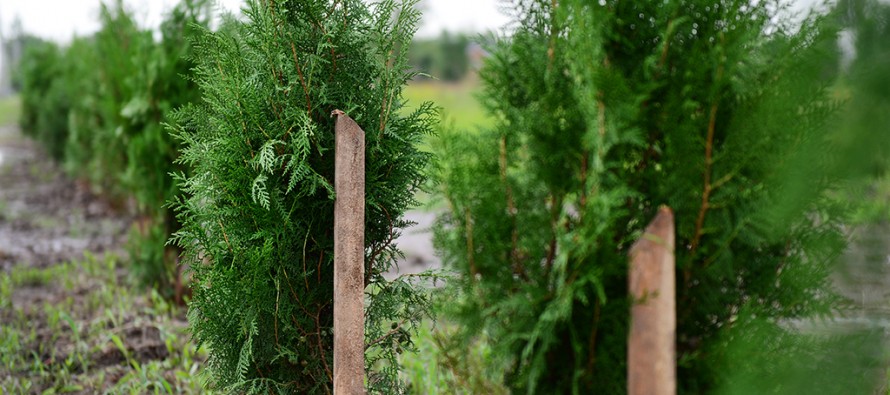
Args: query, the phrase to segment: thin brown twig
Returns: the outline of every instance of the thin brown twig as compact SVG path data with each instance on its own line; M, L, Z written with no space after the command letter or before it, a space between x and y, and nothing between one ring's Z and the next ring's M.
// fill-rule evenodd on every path
M221 220L218 219L218 224L220 225L222 232L224 236L224 239L229 249L230 253L234 254L234 252L224 227L221 221Z
M464 212L465 216L465 228L467 243L467 247L468 261L470 270L471 278L471 282L475 282L478 271L475 264L474 253L473 230L472 219L471 214L469 208L465 208Z
M500 140L500 153L499 157L500 177L505 189L507 210L507 214L511 221L511 247L509 256L514 273L520 275L523 279L527 279L524 269L520 266L518 247L518 234L515 204L512 191L507 175L507 169L508 165L507 158L507 138L504 134Z
M320 254L319 259L317 266L317 284L321 284L321 267L323 260L324 254L324 250L322 250Z
M588 365L587 370L592 373L595 365L596 359L596 341L601 310L601 304L599 298L597 298L595 304L594 309L594 313L593 324L590 336L588 351Z
M307 228L307 234L304 240L302 257L304 286L308 293L309 289L308 280L306 275L307 271L306 262L306 247L308 240L308 234L309 230Z
M373 251L369 258L367 265L365 275L364 284L366 288L370 281L375 260L376 260L378 255L386 248L391 245L394 239L393 231L394 227L393 222L390 215L386 209L382 205L378 205L382 210L386 216L389 224L389 232L388 239L378 248Z
M712 191L711 175L713 160L713 143L718 105L719 104L715 101L711 106L705 151L705 164L703 188L701 206L696 221L695 231L691 244L691 250L690 254L694 255L699 245L702 235L705 216L710 206L710 195Z
M382 139L383 133L385 129L385 124L388 117L387 114L387 101L388 97L385 94L387 93L389 85L389 81L384 76L384 84L383 89L384 95L383 100L381 103L381 111L378 136L378 141Z
M366 351L371 347L385 340L394 334L399 332L401 329L401 327L409 320L406 318L400 321L397 326L386 333L375 339L365 344L364 349Z
M316 328L317 329L316 334L318 340L317 344L319 352L319 356L322 361L327 375L329 380L333 382L333 375L329 366L327 362L322 344L321 331L320 319L319 317L323 309L324 305L319 307L315 316Z
M276 347L280 353L280 345L278 331L278 319L279 315L280 297L280 283L278 283L276 288L276 297L274 321L274 333Z
M308 311L303 304L301 299L296 295L295 291L290 283L289 276L286 269L281 270L285 274L286 283L294 299L298 304L305 315L310 316ZM305 336L308 333L296 319L292 315L292 319L296 327L300 330L301 334Z
M552 235L549 243L547 255L545 262L545 278L549 276L555 257L557 246L558 222L558 218L562 203L561 199L556 199L555 197L551 197L552 202L551 213L551 227ZM583 207L585 201L584 197L583 188L582 190L581 206ZM585 178L584 172L582 169L582 179ZM584 163L586 167L586 160L583 160Z
M552 68L555 55L556 40L559 34L558 26L555 20L556 18L556 10L558 7L558 0L551 0L551 5L550 14L551 18L550 29L551 29L550 34L547 52L548 62L547 69L549 72Z
M312 106L309 94L309 91L302 72L298 59L297 53L295 47L295 43L291 42L292 53L295 65L298 75L300 81L304 92L305 98L307 102L307 111L310 115L312 111Z
M703 180L702 203L696 221L695 231L690 246L690 255L694 255L700 244L703 231L705 216L710 206L710 196L713 189L711 182L713 159L713 148L716 125L716 121L719 105L719 96L714 98L710 109L705 149L705 166ZM724 71L724 63L721 62L718 66L715 77L714 84L719 84L722 79ZM685 280L688 281L691 274L688 266L684 273ZM720 34L721 44L724 40L724 35Z

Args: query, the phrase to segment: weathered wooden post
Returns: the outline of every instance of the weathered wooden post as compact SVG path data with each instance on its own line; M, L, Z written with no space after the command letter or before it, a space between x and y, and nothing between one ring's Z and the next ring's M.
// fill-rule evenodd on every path
M628 395L676 395L676 341L675 266L674 248L675 242L674 217L669 207L661 207L655 219L650 223L642 237L633 246L630 252L629 289L632 300L630 333L628 343Z
M354 120L340 110L334 110L332 115L337 117L335 124L335 185L336 197L334 213L334 359L334 395L355 395L364 393L364 314L363 310L364 290L364 227L365 153L364 132Z

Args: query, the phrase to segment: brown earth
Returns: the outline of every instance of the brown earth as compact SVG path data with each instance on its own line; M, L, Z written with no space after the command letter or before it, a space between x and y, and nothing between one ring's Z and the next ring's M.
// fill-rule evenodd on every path
M0 126L0 271L7 272L12 266L21 265L42 268L58 263L82 258L85 251L99 255L109 252L120 253L132 219L113 210L108 202L92 194L83 183L79 183L66 176L56 164L31 141L20 135L16 126Z
M7 294L0 294L0 353L4 361L13 361L0 366L0 393L41 393L47 390L86 394L107 391L134 370L133 366L166 359L186 342L184 312L146 290L133 288L126 269L115 257L126 256L125 244L133 219L67 175L33 142L22 136L15 126L0 126L0 278ZM172 371L159 373L170 382L177 382Z

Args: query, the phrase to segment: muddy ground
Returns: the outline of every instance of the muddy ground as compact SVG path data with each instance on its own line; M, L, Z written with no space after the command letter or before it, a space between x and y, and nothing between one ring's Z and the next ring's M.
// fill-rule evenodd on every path
M91 393L132 389L134 373L157 361L165 361L170 355L171 346L179 347L186 343L184 311L168 304L156 296L130 288L131 280L117 258L126 254L124 247L132 221L131 217L113 208L109 202L90 192L85 185L70 178L33 142L23 137L14 125L0 126L0 281L0 394ZM169 382L183 381L174 376L176 369L171 366L157 371L157 376Z
M85 252L101 255L107 252L121 253L131 221L129 217L113 209L109 203L89 192L84 183L79 183L64 175L60 168L39 149L35 143L22 136L14 125L0 126L0 270L7 272L13 265L24 265L43 268L58 263L82 258Z

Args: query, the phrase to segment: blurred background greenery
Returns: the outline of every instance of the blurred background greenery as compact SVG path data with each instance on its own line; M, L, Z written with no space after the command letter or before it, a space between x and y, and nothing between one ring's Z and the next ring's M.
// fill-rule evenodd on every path
M790 322L802 331L826 335L816 340L784 337L754 317L743 322L721 336L741 340L725 351L727 362L718 368L726 372L724 394L754 393L767 382L778 383L776 393L805 393L820 385L831 393L888 393L886 333L890 328L890 301L887 263L890 250L890 176L886 153L890 136L890 39L890 4L868 0L840 0L826 6L834 14L826 21L835 25L840 33L830 50L839 61L826 67L825 78L839 103L841 116L834 143L821 148L841 151L846 162L837 169L857 175L831 192L853 212L847 224L850 246L832 279L846 299L847 316L821 322ZM442 108L443 139L462 134L470 143L477 132L494 127L498 120L482 106L479 96L483 86L478 74L489 56L494 40L492 34L446 33L416 39L410 49L411 64L419 76L403 91L407 112L428 100ZM462 343L456 340L454 323L444 316L437 322L429 322L414 341L421 352L402 356L407 369L404 376L418 393L508 393L504 370L512 362L492 353L491 343L498 340L481 337ZM21 30L7 34L3 49L12 64L30 48L57 45L56 51L89 44L82 41L61 45ZM22 97L14 94L0 98L0 125L14 123L20 118ZM106 103L109 113L119 116L128 102ZM8 93L23 88L20 78L6 78ZM445 311L449 303L469 297L465 294L443 294ZM61 96L40 96L45 105L56 105ZM67 117L56 124L66 127L74 122ZM437 212L448 209L440 204L427 206ZM769 348L761 348L763 339L774 339ZM146 238L156 244L167 235ZM80 105L94 106L83 101L85 96L77 96ZM428 149L442 146L430 140ZM881 377L879 385L872 385L873 377ZM136 34L148 46L149 38ZM423 202L438 197L422 196ZM68 93L84 94L83 90Z

